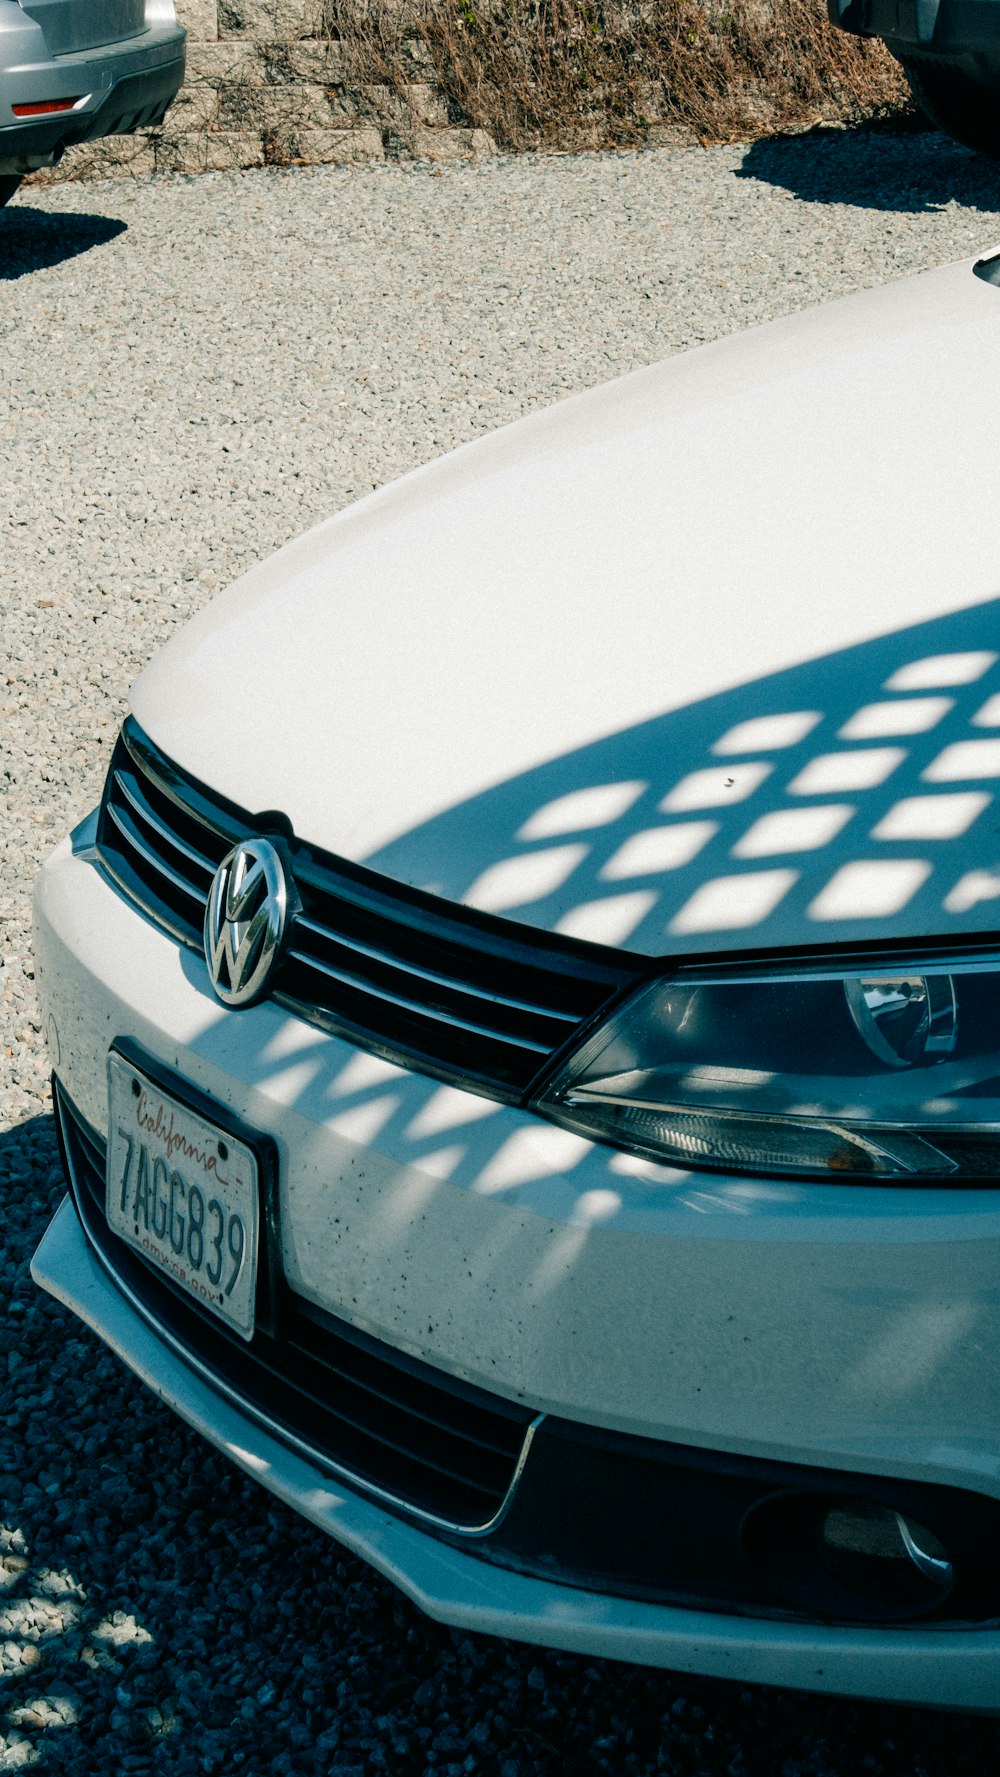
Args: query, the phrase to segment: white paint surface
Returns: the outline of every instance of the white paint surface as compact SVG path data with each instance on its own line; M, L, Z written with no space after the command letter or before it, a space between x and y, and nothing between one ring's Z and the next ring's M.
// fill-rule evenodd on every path
M185 628L135 684L137 719L176 762L249 811L280 806L309 841L455 899L498 906L489 872L581 818L596 836L635 780L624 742L645 721L663 722L661 797L668 812L690 808L716 754L715 797L727 803L784 795L783 747L800 770L794 794L872 787L911 747L864 748L874 733L915 737L942 720L949 742L930 781L961 776L972 754L956 752L949 700L976 692L997 661L995 599L1000 591L1000 451L994 394L1000 372L1000 293L962 264L725 339L526 420L415 473L320 527L250 573ZM528 869L520 905L511 870L501 900L512 917L552 927L595 898L589 866L543 892ZM811 857L798 894L772 913L759 941L810 937L809 908L847 855ZM855 706L829 697L834 662L863 649L867 677ZM695 758L676 717L720 698L719 725ZM652 913L634 941L640 950L662 950L679 905ZM489 798L534 771L509 828L498 827ZM782 709L774 675L800 668L810 695ZM977 860L958 856L933 905L946 929L945 894ZM596 779L581 750L620 734ZM869 757L832 758L837 732L858 738ZM992 743L983 740L976 773L1000 775ZM970 647L969 620L951 621L979 604L983 618ZM740 703L739 719L726 721L727 696ZM884 707L919 692L908 711Z

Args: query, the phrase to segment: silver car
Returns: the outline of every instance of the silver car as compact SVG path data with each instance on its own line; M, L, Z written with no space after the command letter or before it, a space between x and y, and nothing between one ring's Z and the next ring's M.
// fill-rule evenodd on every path
M186 31L178 24L171 0L0 0L0 207L7 202L26 173L58 161L67 147L88 140L153 127L161 121L184 79Z

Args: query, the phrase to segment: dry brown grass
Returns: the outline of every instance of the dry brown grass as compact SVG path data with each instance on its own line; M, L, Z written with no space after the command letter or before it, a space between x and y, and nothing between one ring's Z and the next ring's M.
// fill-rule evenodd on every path
M454 122L483 128L505 149L636 146L674 134L718 143L807 127L820 121L852 123L903 110L909 95L896 63L879 43L863 43L830 27L820 0L434 0L327 0L325 26L344 45L345 71L352 85L386 84L400 91L415 80L427 80L444 96Z

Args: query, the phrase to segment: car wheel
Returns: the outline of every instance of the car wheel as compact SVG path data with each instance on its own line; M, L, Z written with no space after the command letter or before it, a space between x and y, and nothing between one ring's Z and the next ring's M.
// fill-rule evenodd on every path
M996 159L1000 159L1000 87L995 88L955 68L903 58L903 66L916 103L933 123L966 146Z
M14 194L21 182L21 175L0 175L0 207L4 206Z

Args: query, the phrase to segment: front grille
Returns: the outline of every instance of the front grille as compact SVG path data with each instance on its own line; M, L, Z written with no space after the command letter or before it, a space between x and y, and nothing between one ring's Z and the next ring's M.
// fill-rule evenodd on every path
M300 906L271 996L296 1013L385 1056L509 1100L522 1098L541 1068L610 998L637 979L639 968L617 954L543 934L446 903L292 840L287 843ZM258 822L207 791L163 758L131 719L126 722L112 759L101 809L97 847L108 871L150 918L191 948L201 949L204 908L213 874L229 849L240 839L277 829L276 820Z
M307 1449L313 1459L377 1494L381 1500L452 1529L472 1531L496 1519L512 1489L533 1416L529 1410L462 1383L359 1332L279 1285L274 1334L260 1330L245 1344L111 1231L105 1216L105 1144L80 1115L56 1079L54 1097L65 1166L77 1210L92 1245L138 1306L211 1381L280 1435Z

